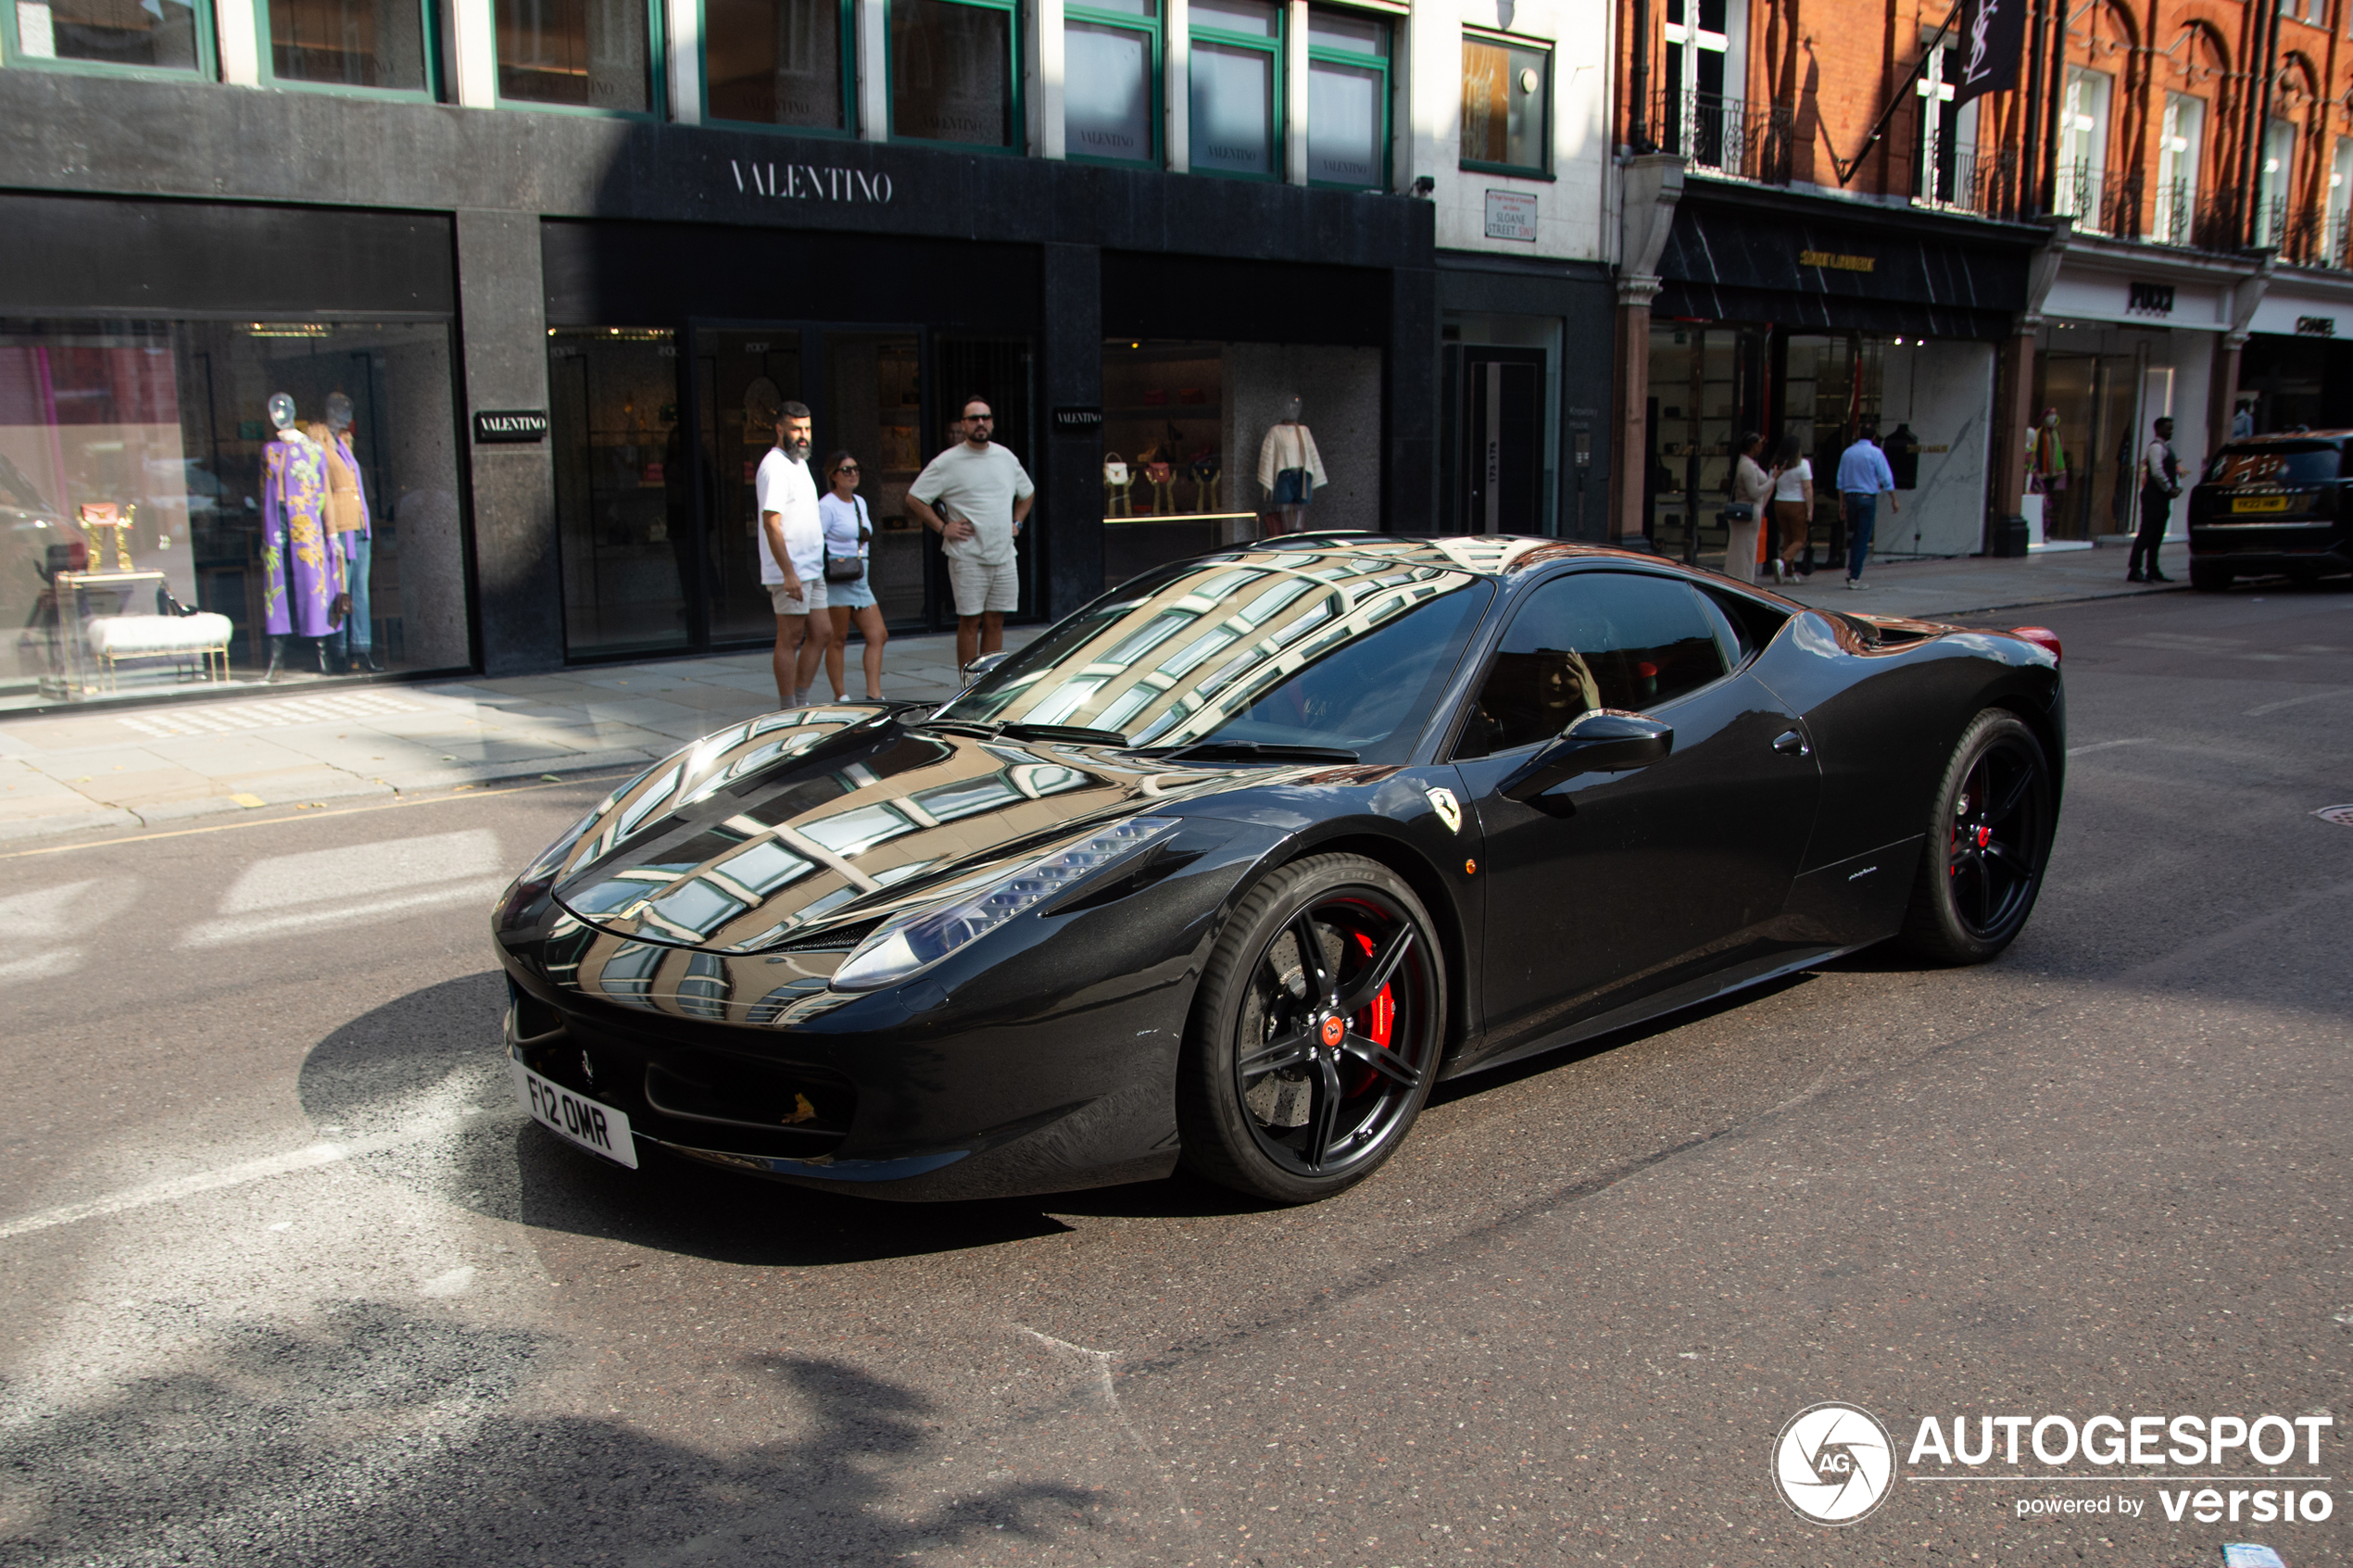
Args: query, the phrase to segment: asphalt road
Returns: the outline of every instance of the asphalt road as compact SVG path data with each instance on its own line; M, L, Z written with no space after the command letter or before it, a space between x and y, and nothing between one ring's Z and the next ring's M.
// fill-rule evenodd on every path
M495 885L607 787L600 780L464 792L386 807L258 812L226 825L0 857L0 1563L1673 1563L2220 1562L2223 1541L2266 1541L2295 1567L2347 1558L2347 1252L2353 831L2312 813L2353 799L2353 589L2158 596L2035 612L2066 638L2074 755L2051 883L2023 939L1992 967L1931 972L1869 952L1714 1011L1445 1089L1389 1170L1335 1203L1260 1210L1184 1180L1033 1201L922 1210L807 1193L658 1164L632 1175L568 1151L515 1110L497 1045L501 993L484 935ZM1921 1419L2133 1416L2335 1414L2292 1463L2155 1467L1909 1461ZM1906 1461L1876 1512L1840 1530L1804 1522L1775 1490L1776 1433L1825 1399L1868 1408ZM2164 1517L2188 1474L2316 1478L2332 1517L2287 1524ZM2069 1499L2109 1511L2019 1515Z

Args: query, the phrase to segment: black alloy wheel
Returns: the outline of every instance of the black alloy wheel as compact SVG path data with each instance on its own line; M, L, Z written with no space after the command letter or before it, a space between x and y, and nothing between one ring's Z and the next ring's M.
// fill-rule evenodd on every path
M1240 901L1205 971L1188 1035L1179 1081L1178 1111L1185 1162L1211 1181L1280 1202L1300 1203L1329 1197L1370 1174L1400 1144L1434 1085L1446 1017L1443 968L1427 912L1407 884L1376 861L1351 855L1327 855L1279 868Z
M2047 756L2032 729L2011 713L1993 709L1979 714L1963 734L1937 793L1922 866L1903 932L1905 944L1922 956L1949 964L1983 962L1999 954L2020 932L2038 896L2056 824L2056 795Z

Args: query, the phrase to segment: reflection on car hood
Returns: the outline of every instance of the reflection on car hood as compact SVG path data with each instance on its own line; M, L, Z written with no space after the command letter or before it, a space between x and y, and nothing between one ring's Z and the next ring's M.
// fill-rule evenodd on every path
M553 879L556 900L574 917L603 931L653 944L744 954L822 939L828 931L862 931L893 909L942 896L953 884L999 874L1084 828L1131 810L1195 796L1236 778L1231 767L1178 766L1101 746L991 739L909 728L875 707L844 706L778 712L726 729L666 760L603 803Z

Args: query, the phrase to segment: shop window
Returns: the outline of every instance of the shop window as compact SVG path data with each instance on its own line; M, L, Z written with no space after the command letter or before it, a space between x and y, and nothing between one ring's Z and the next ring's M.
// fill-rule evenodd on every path
M2337 138L2332 153L2322 261L2325 265L2341 268L2347 265L2347 218L2349 204L2353 204L2353 139Z
M196 6L186 0L17 0L0 9L0 32L5 32L7 57L14 61L125 67L151 70L209 72L209 46Z
M278 83L426 93L430 88L425 12L414 0L266 0L270 75Z
M1964 65L1957 41L1949 38L1929 49L1916 90L1919 102L1916 197L1928 204L1980 210L1982 194L1976 159L1977 103L1956 104L1957 84Z
M2266 127L2258 185L2255 244L2259 246L2280 245L2285 233L2289 202L2287 194L2293 187L2296 132L2293 122L2274 117Z
M1463 88L1460 159L1465 168L1505 172L1543 173L1549 166L1550 50L1539 46L1466 34L1463 45Z
M454 430L449 332L443 324L0 320L0 502L13 516L9 565L0 572L0 615L14 631L0 657L0 703L99 699L175 689L245 691L273 675L282 685L350 671L462 668L471 662Z
M2160 244L2190 245L2196 220L2204 126L2204 100L2188 94L2168 92L2162 119L2153 236Z
M1110 4L1072 5L1065 10L1065 101L1066 151L1073 158L1133 163L1156 162L1160 61L1156 0Z
M1281 175L1281 17L1276 5L1256 0L1192 0L1190 6L1190 168L1197 172L1274 179Z
M653 107L650 15L646 0L496 0L497 56L499 96L515 102L612 112L649 112Z
M892 132L898 137L1017 151L1021 110L1017 97L1016 13L1013 4L977 0L889 0Z
M847 8L843 0L704 0L707 111L711 119L813 130L847 130L850 90L846 70Z
M1316 7L1310 9L1308 31L1309 62L1308 169L1309 182L1359 189L1380 189L1388 185L1390 23L1377 19Z
M694 492L685 432L679 420L676 334L667 330L623 328L549 329L549 418L567 654L574 658L678 650L689 645L693 631L686 584L697 582Z

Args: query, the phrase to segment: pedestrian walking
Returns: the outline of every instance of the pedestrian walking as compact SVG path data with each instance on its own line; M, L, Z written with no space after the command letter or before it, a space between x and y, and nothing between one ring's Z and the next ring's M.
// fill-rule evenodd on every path
M2175 421L2162 416L2154 421L2153 438L2143 454L2140 525L2128 558L2128 583L2166 583L2174 581L2162 573L2159 564L2159 550L2170 525L2171 505L2182 490L2180 463L2171 445Z
M776 418L774 445L757 469L755 489L761 533L761 581L769 592L778 629L773 666L781 708L805 705L831 631L824 577L824 546L818 495L808 461L812 445L812 418L807 407L796 401L783 402Z
M1901 510L1895 497L1893 470L1879 444L1876 422L1866 420L1859 425L1856 440L1841 457L1837 476L1840 513L1848 527L1849 558L1845 586L1852 591L1864 589L1863 573L1872 543L1879 498L1884 495L1892 513Z
M1793 582L1797 574L1797 562L1808 541L1815 500L1814 477L1809 459L1803 456L1800 438L1793 432L1783 435L1774 453L1772 509L1780 538L1771 563L1772 580L1778 583Z
M824 578L832 633L824 652L826 671L837 700L845 700L845 647L853 622L863 641L864 701L880 701L883 652L888 634L869 579L873 531L865 502L856 492L862 476L859 463L849 452L836 452L826 459L825 475L830 489L818 504L824 534Z
M1750 431L1740 437L1731 482L1732 520L1728 525L1728 540L1725 562L1725 573L1743 583L1754 583L1757 572L1760 527L1764 526L1774 482L1758 460L1763 445L1763 435ZM1737 515L1744 507L1748 515L1744 521Z
M1015 542L1034 501L1034 484L1013 452L993 443L994 418L988 399L975 395L963 400L959 426L963 440L932 459L907 493L907 504L924 524L941 536L958 617L957 653L960 671L983 654L1001 650L1003 616L1019 608Z
M2237 404L2230 424L2230 435L2233 440L2250 437L2255 433L2255 420L2252 400L2241 399Z

